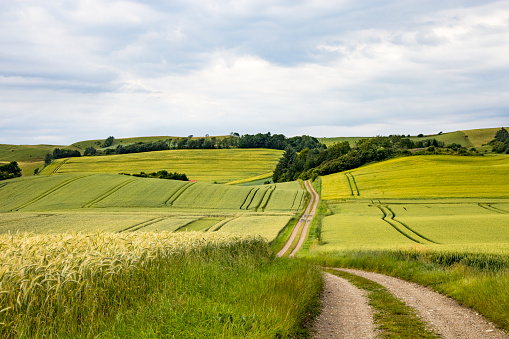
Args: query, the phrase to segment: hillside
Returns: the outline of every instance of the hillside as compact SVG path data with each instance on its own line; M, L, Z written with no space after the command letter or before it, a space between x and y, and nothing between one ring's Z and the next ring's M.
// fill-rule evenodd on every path
M443 141L446 145L456 143L468 148L475 147L483 150L486 149L492 150L489 148L480 148L484 145L493 140L496 133L501 127L490 128L466 130L437 134L425 135L421 138L416 136L410 136L410 140L417 141L424 139L436 139L439 141ZM320 141L328 146L332 145L339 142L348 141L352 147L356 142L365 137L337 137L335 138L321 138Z
M58 159L43 170L41 174L102 173L131 173L129 174L144 172L149 173L164 170L171 172L185 173L190 180L196 180L200 182L215 183L224 183L264 175L270 175L283 151L263 149L214 149L212 150L176 150L104 156Z
M509 185L509 156L465 157L441 155L432 155L430 156L421 156L403 157L372 164L350 171L324 176L322 198L327 199L334 199L351 197L368 198L415 198L444 197L494 197L509 198L509 193L507 189Z

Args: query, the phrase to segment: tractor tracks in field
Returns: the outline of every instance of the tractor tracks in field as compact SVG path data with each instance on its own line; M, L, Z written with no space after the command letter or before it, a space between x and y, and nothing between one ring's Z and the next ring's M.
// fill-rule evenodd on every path
M24 203L10 210L11 212L13 211L17 211L37 202L50 195L56 192L66 186L74 182L87 176L88 175L84 175L82 176L74 177L66 180L55 186L49 189L43 193Z
M400 221L395 219L396 215L390 207L379 202L372 201L372 206L376 207L381 211L383 215L381 219L401 234L412 241L420 244L429 242L430 243L438 244L438 243L416 231L406 224Z
M67 158L60 162L50 174L51 175L56 174L60 169L63 165L69 161L69 158Z
M288 256L293 258L303 245L308 233L309 227L315 215L319 200L319 196L310 181L305 181L304 183L306 190L310 193L311 197L307 207L304 213L292 230L291 234L285 245L277 254L278 258L286 255L290 252ZM298 241L295 245L298 235L299 236Z
M509 214L509 212L493 206L492 205L491 203L478 203L478 206L492 212L495 212L501 214Z
M349 173L344 173L347 179L349 186L351 194L351 196L356 196L354 195L360 196L360 194L355 178L352 174L353 173L347 172Z
M128 185L137 180L137 179L133 178L125 181L119 184L102 194L97 197L88 203L82 206L82 208L90 208L94 205L110 196L122 188Z

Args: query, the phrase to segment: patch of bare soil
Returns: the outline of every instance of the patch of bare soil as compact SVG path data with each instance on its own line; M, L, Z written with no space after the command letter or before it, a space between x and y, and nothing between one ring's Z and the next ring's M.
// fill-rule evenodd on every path
M470 338L474 339L495 338L509 338L509 335L498 329L493 324L473 310L460 305L459 303L452 299L423 286L380 274L351 269L337 269L369 279L378 283L387 288L394 296L403 301L409 306L415 309L419 316L430 325L432 329L441 335L445 338Z
M314 339L351 338L376 338L371 307L369 306L365 291L357 288L345 279L333 275L328 273L324 273L325 286L322 298L322 303L323 307L322 312L313 325Z

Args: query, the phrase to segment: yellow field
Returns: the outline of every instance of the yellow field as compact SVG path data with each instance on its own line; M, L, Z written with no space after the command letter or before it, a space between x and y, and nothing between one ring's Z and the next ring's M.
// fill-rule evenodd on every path
M349 171L330 175L322 177L322 198L327 200L357 197L378 199L383 198L421 198L468 197L509 198L509 156L462 157L458 156L434 155L430 156L421 156L403 157L369 165ZM360 193L358 197L355 185Z
M226 183L267 174L274 169L283 152L279 150L259 149L214 149L212 150L173 150L131 154L60 159L44 169L42 174L89 173L137 173L144 172L149 173L164 170L171 172L185 173L190 180L196 180L200 182L215 183Z

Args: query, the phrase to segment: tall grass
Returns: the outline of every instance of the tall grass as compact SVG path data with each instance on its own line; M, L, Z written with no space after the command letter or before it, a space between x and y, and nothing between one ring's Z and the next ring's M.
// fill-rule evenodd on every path
M266 242L259 238L197 233L146 233L125 234L67 234L45 235L21 234L0 236L0 337L11 338L122 336L127 333L132 337L144 337L155 327L153 319L168 310L173 310L177 316L166 319L155 334L178 337L192 332L215 337L245 335L274 336L278 332L281 337L289 337L301 331L303 322L314 305L321 282L318 271L306 265L275 261ZM307 288L308 292L301 293L301 288ZM277 321L277 326L273 327L272 321ZM237 326L240 320L244 326ZM292 284L293 277L297 282Z

